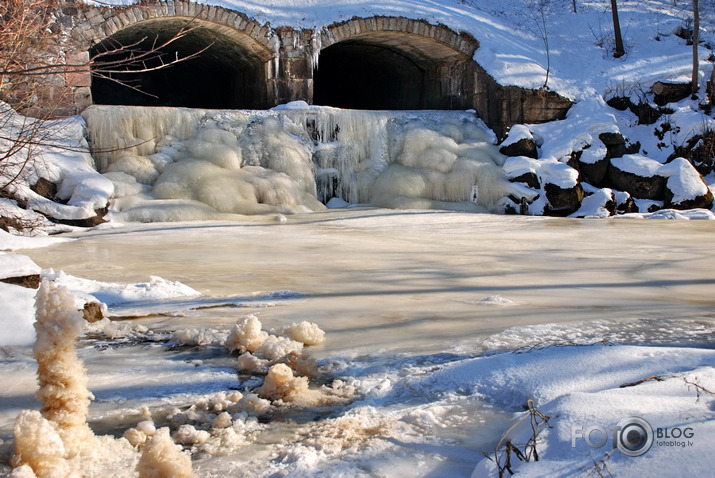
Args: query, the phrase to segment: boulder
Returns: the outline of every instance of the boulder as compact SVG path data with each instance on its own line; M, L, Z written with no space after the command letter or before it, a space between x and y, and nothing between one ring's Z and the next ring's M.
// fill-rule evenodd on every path
M599 138L606 147L608 152L608 157L611 158L620 157L626 154L636 154L640 149L640 143L638 142L630 144L622 135L620 132L606 132L599 134Z
M599 142L575 154L577 169L581 172L582 180L592 185L599 187L607 176L608 169L610 164L608 150L605 144Z
M635 213L639 212L638 206L631 195L624 191L614 191L614 196L617 204L616 211L618 214Z
M627 192L636 198L656 200L662 200L664 196L666 179L657 173L662 165L656 161L640 155L625 155L618 158L611 158L608 173L609 180L615 189Z
M85 320L90 323L98 322L104 318L106 314L106 305L99 302L87 302L81 311Z
M595 192L583 198L579 209L568 217L576 217L580 218L589 217L598 217L602 218L612 216L616 213L616 200L614 192L611 189L605 188L596 190Z
M667 208L684 210L689 209L701 208L710 209L713 205L713 195L701 175L693 166L690 162L683 158L677 158L672 161L662 166L659 171L659 174L667 178L664 193L664 207Z
M540 185L538 177L535 172L527 171L515 177L509 178L509 181L515 183L522 183L534 189L539 189Z
M57 184L44 178L40 177L36 183L31 186L31 190L41 196L54 201L57 194L58 188Z
M64 219L50 218L50 219L59 223L71 226L80 227L84 227L88 228L96 226L107 222L104 218L108 212L108 206L103 208L97 209L95 211L96 215L88 218L80 219Z
M580 183L577 183L573 186L565 188L555 184L548 183L544 185L544 190L548 204L548 213L559 216L564 215L569 215L578 209L585 195L584 191Z
M515 142L501 147L500 148L500 152L506 156L524 156L534 158L538 158L537 145L533 139L523 138Z
M500 146L500 152L506 156L513 157L523 156L536 159L538 156L537 144L530 131L525 125L513 125L508 136Z
M632 107L633 104L630 98L625 96L616 96L607 100L606 103L611 107L620 111L624 111Z

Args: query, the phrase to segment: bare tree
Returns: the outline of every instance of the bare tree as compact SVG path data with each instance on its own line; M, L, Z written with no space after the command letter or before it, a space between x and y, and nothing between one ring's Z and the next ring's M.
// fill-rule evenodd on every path
M43 147L76 148L60 140L58 122L49 120L57 116L51 105L61 103L62 98L47 97L47 90L56 94L57 89L47 88L61 76L74 73L86 73L113 81L133 89L138 88L117 79L116 74L140 74L166 68L197 57L209 47L185 55L171 50L171 44L190 33L196 26L190 21L174 35L163 41L144 38L130 44L109 41L105 50L86 61L70 62L51 53L56 44L59 28L55 21L65 0L1 0L0 5L0 197L13 198L15 188L10 187L18 180L36 156L37 149ZM35 118L18 115L16 111L31 113Z
M535 29L531 31L538 35L542 40L546 57L545 79L542 88L547 89L550 75L550 54L549 33L547 25L547 15L550 5L550 0L525 0L525 10L533 23Z
M616 58L622 57L625 53L621 32L620 23L617 4L617 0L611 0L611 6L613 22L614 29L615 43L615 50L613 56Z

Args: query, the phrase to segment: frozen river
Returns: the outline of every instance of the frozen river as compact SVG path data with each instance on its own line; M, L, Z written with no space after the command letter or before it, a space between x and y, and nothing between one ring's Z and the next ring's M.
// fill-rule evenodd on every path
M267 216L247 217L239 221L146 224L77 233L77 240L24 252L41 266L92 280L129 283L146 282L151 274L189 285L204 295L193 300L130 304L109 310L126 325L143 325L155 333L189 328L227 330L243 315L256 314L268 329L307 319L326 331L326 343L309 349L320 365L324 378L353 381L359 393L352 405L308 412L292 409L262 422L244 447L224 453L207 453L194 459L200 476L252 474L239 463L261 464L258 475L324 471L332 475L391 475L407 472L424 476L468 475L485 452L494 446L515 409L466 396L461 389L409 388L415 376L428 373L429 366L502 351L528 349L549 345L605 343L712 346L715 317L715 256L712 243L715 222L629 219L582 220L427 211L404 211L353 208L290 216L283 222ZM232 358L215 347L170 347L161 341L137 341L116 345L86 341L79 352L89 371L89 387L97 398L91 408L91 424L100 433L136 424L142 405L161 415L162 408L191 404L196 397L229 389L244 389ZM11 422L20 408L38 408L34 400L34 371L29 349L7 351L0 380L1 426L5 461ZM338 451L315 442L335 435L320 422L349 412L369 422L382 413L393 413L403 425L419 429L419 410L430 413L440 424L402 438L375 430L379 445L364 437L336 445ZM382 410L365 418L366 408Z

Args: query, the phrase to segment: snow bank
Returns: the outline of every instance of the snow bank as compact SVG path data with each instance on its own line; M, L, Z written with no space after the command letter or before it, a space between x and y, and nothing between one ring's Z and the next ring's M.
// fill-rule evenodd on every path
M34 319L33 307L35 300L36 290L3 283L0 283L0 301L3 305L3 312L0 316L0 323L3 333L0 337L0 346L8 346L29 345L33 343L35 339L35 331L33 327Z
M709 463L696 457L706 450L715 434L715 428L708 423L710 413L707 403L699 400L698 386L710 389L715 382L715 354L712 350L621 346L606 347L598 345L587 347L559 347L533 351L522 354L509 354L464 361L446 367L431 378L430 386L453 389L458 383L500 405L516 409L530 399L534 400L539 411L549 416L549 427L542 431L537 442L539 461L526 463L511 461L515 471L524 476L543 476L555 473L573 475L592 472L601 466L613 475L628 475L634 472L659 474L708 473ZM597 426L607 430L632 417L644 419L652 429L653 445L643 456L632 457L612 450L610 431L604 443L595 439L596 429L590 443L601 446L589 446L583 434ZM472 476L499 476L495 462L485 458L477 466ZM682 440L668 440L655 436L658 429L661 434L687 429L694 434L689 444ZM511 430L511 436L519 436L521 431L517 428Z
M46 279L71 291L71 296L74 303L75 311L81 310L87 302L95 302L112 307L123 306L133 303L155 302L167 299L199 296L199 292L188 286L179 282L166 280L160 277L151 276L149 282L132 284L109 283L80 278L66 274L62 271L56 272L51 269L41 271L38 265L23 256L0 253L0 276L23 275L40 273ZM0 299L5 305L5 310L0 319L0 324L6 331L0 338L0 346L31 345L35 339L33 324L35 320L34 306L36 290L0 282ZM100 330L109 336L116 336L125 334L129 328L119 323L104 320L92 325L93 329ZM195 335L194 340L201 340ZM211 340L209 337L202 340Z
M0 346L28 345L34 342L35 336L33 325L34 319L33 309L35 300L36 290L0 282L0 303L4 304L3 314L0 315L0 327L4 332L0 338ZM41 273L41 268L25 255L0 253L0 279L28 276Z
M149 276L149 282L130 284L103 282L71 276L62 271L56 272L50 269L43 273L49 279L70 289L78 296L95 300L111 306L130 302L153 301L170 298L193 297L200 295L198 291L186 285L176 281L170 281L157 276Z

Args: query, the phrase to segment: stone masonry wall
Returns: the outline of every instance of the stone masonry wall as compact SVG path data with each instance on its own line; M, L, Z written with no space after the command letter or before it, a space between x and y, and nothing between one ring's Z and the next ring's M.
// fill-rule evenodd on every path
M515 123L537 123L562 118L572 103L552 92L530 90L498 84L472 57L479 44L470 34L456 32L444 26L401 17L382 17L356 18L328 26L318 31L281 26L262 25L242 13L219 7L202 5L187 1L145 2L126 7L91 7L73 0L65 0L56 20L61 29L53 54L66 59L68 64L89 64L89 49L106 38L128 27L162 19L185 19L224 35L265 63L269 102L274 105L296 100L312 102L314 64L321 50L342 41L363 41L415 55L415 60L429 67L429 74L437 77L429 94L435 98L429 107L435 109L474 109L500 137ZM56 115L77 114L92 103L90 71L59 75L38 97L37 110L46 103Z

